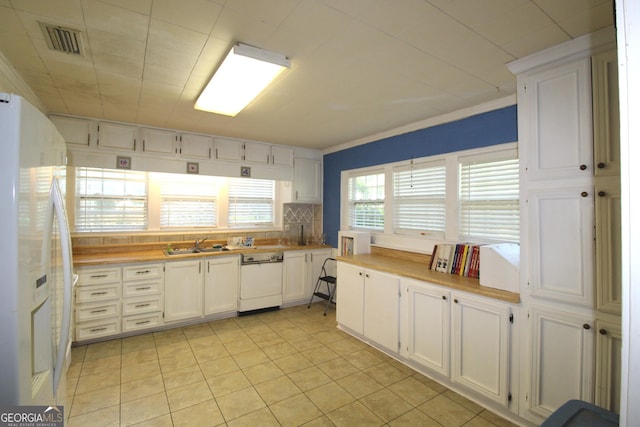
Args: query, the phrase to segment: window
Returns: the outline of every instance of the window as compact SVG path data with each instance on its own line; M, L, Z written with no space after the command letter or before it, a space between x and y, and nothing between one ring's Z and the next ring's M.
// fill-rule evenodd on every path
M217 223L217 178L209 176L159 173L151 174L153 181L159 184L161 197L160 206L160 228L197 227L215 227Z
M348 191L349 227L356 229L363 229L384 230L384 223L385 173L376 173L367 175L353 176L348 179Z
M442 237L445 230L446 211L445 207L446 183L446 170L444 161L419 164L414 165L413 161L408 165L394 168L393 177L394 189L394 232L400 234L414 234L418 232Z
M145 230L147 226L147 174L144 172L90 168L76 168L76 204L75 227L76 231L116 231Z
M519 168L517 159L493 160L476 160L469 158L461 160L459 174L460 236L471 238L481 238L500 241L519 242Z
M274 211L275 183L271 180L266 180L243 178L228 178L228 198L229 202L228 211L229 212L228 219L229 227L240 227L273 225L274 221Z

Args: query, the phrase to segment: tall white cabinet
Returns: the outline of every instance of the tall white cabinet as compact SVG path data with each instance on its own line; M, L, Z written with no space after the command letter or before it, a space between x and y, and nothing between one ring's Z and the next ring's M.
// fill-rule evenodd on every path
M620 220L617 90L615 59L615 32L610 28L534 54L510 64L511 71L517 74L519 146L521 173L521 296L528 321L523 323L521 333L529 338L522 342L520 416L539 423L570 398L595 402L596 378L606 378L610 388L618 388L620 379L614 368L620 364L615 358L617 342L613 338L596 346L599 322L619 326ZM602 397L597 403L605 402L607 409L618 411L616 399ZM610 389L599 393L611 395Z

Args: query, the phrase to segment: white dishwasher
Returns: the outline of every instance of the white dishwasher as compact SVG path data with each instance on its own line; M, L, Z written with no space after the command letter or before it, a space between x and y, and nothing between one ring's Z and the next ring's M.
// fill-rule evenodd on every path
M282 303L283 252L265 252L263 253L241 254L241 261L239 303L239 314L245 314L257 310L278 309Z

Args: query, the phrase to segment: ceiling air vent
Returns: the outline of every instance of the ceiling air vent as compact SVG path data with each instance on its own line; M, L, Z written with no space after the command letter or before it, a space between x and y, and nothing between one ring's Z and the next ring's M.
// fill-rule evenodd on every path
M44 37L49 49L75 55L83 55L82 36L81 32L76 30L51 24L39 23L43 33Z

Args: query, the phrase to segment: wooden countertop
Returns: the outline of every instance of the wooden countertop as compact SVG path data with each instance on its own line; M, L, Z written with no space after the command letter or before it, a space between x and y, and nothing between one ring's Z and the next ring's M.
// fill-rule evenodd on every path
M400 276L428 282L439 285L445 286L452 289L464 291L512 303L520 303L520 293L515 293L480 285L478 279L438 272L428 269L427 263L370 253L366 254L346 256L339 256L335 259L363 267L382 271Z
M275 247L272 245L266 245L262 247L259 245L254 248L228 250L216 252L188 253L173 255L167 255L163 249L155 248L139 248L132 245L130 250L125 246L121 246L119 251L113 249L101 251L94 249L74 252L73 259L74 266L77 267L124 263L153 262L164 262L174 260L180 260L209 257L238 255L246 253L285 251L300 250L331 249L331 246L325 245L292 245Z

